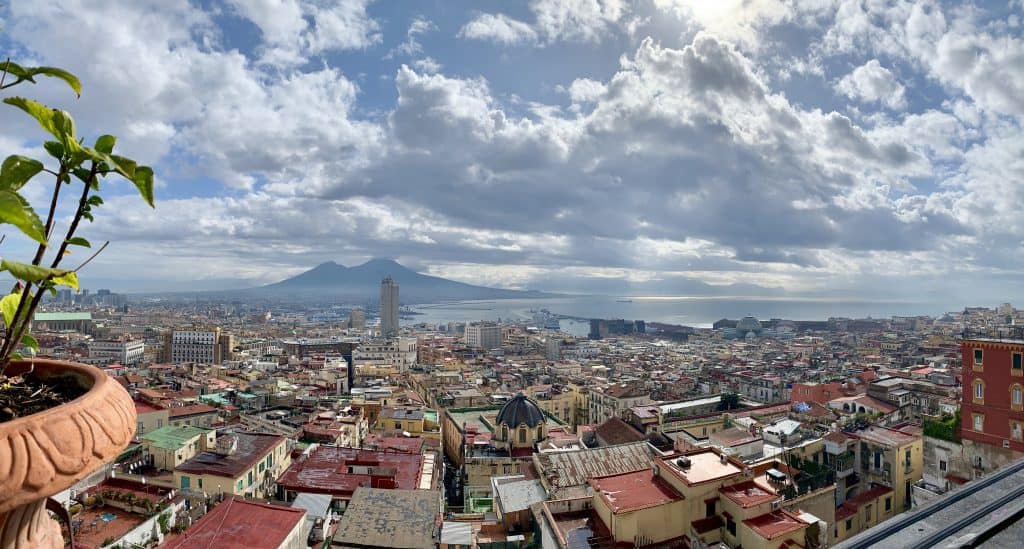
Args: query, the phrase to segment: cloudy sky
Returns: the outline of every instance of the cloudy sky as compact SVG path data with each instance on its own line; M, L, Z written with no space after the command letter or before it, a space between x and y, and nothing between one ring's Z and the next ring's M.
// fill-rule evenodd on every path
M975 3L866 0L561 0L501 1L237 0L13 0L0 9L0 44L13 61L59 65L80 75L85 90L80 100L53 82L18 90L72 111L84 135L117 134L124 151L157 168L157 209L151 212L122 182L108 185L107 201L86 236L113 243L83 276L121 290L237 287L278 280L329 259L351 265L373 257L390 257L418 270L475 283L517 288L683 293L697 280L712 284L756 284L800 295L989 302L1024 297L1024 19L1021 0ZM41 132L12 109L2 116L0 144L6 154L31 150ZM5 256L23 246L9 239Z

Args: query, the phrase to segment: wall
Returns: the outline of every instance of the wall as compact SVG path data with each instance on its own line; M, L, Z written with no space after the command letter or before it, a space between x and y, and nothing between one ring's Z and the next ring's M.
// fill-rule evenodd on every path
M145 546L156 532L159 541L162 542L164 537L159 528L159 516L165 513L169 513L168 527L175 525L177 514L183 510L185 500L183 498L180 502L171 504L167 509L154 515L127 533L118 540L103 547L134 546Z

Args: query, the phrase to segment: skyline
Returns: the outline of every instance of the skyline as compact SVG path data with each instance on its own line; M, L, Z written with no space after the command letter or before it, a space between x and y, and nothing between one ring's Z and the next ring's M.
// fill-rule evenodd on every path
M315 3L284 0L258 6L247 2L108 2L92 10L61 9L67 2L13 2L0 10L2 42L11 57L65 67L81 76L86 93L77 101L45 81L31 92L75 115L88 139L99 126L124 136L127 152L157 169L156 215L121 206L132 189L115 186L102 217L83 235L112 244L83 274L83 285L129 291L238 288L276 282L330 260L353 266L373 257L390 257L419 272L486 286L561 292L684 293L691 279L784 288L786 295L949 300L960 305L1018 300L1023 268L1024 222L1013 206L1023 201L1024 42L1021 37L1022 2L970 4L892 2L885 6L803 1L697 4L671 0L502 3L436 2L407 7L380 2ZM24 153L42 137L30 124L10 115L0 132L8 151ZM98 124L94 112L109 112L111 118Z

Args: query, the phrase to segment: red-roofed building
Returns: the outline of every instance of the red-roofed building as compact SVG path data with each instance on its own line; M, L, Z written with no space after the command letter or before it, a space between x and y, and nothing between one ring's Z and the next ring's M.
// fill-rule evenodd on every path
M419 489L429 490L436 489L441 481L439 469L440 464L435 454L416 454L383 452L341 447L321 446L306 456L299 458L276 480L280 497L289 502L299 493L315 493L331 495L336 506L343 509L358 487L363 486L375 488L412 490Z
M671 520L686 513L685 497L649 469L593 479L589 483L594 490L593 509L616 542L634 543L638 538L653 543L663 543L686 536L688 524L684 521Z
M156 430L169 425L169 410L157 404L137 399L133 402L135 402L137 417L136 437Z
M877 486L845 501L836 511L836 521L833 533L833 539L837 542L844 540L895 516L898 511L895 500L893 489L885 486Z
M302 509L265 504L233 497L229 498L215 507L181 535L166 544L166 549L186 549L198 547L214 547L218 549L303 549L307 547L303 528L306 511Z

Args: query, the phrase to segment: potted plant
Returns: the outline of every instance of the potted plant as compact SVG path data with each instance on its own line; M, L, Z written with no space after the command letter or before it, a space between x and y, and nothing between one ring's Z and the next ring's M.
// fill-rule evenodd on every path
M66 112L23 97L4 97L3 103L27 113L49 135L42 148L51 158L46 162L20 155L9 155L0 166L0 224L11 225L33 242L36 250L26 263L4 257L0 261L0 269L16 280L11 292L0 299L0 311L5 329L0 350L0 460L4 473L0 475L0 546L21 548L64 547L59 525L46 514L48 498L74 484L116 456L126 447L135 432L136 416L133 401L122 386L95 367L35 357L39 345L30 332L31 321L43 295L61 286L78 290L78 273L106 244L70 270L63 263L91 245L76 234L83 221L93 221L94 211L104 203L98 194L107 176L123 177L135 185L147 204L153 205L153 171L113 152L116 138L103 134L90 147L79 137L72 117ZM80 83L73 74L51 67L24 67L9 61L0 62L0 90L35 81L40 76L59 78L80 95ZM38 182L51 192L42 218L25 198L23 187ZM63 205L72 211L67 227L58 229L58 213ZM61 506L50 504L50 508L68 517Z

